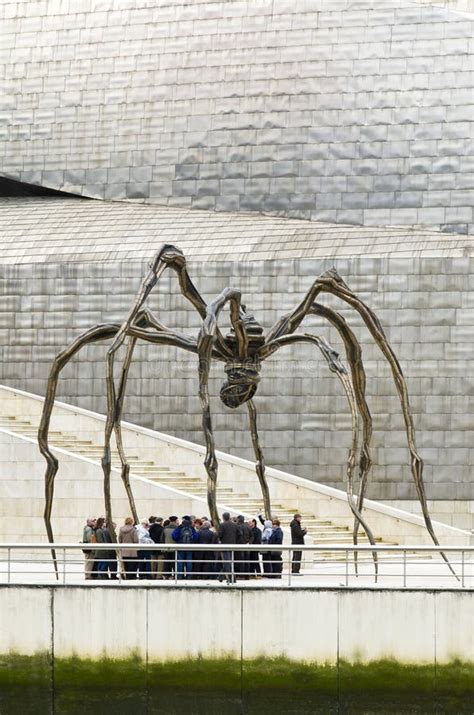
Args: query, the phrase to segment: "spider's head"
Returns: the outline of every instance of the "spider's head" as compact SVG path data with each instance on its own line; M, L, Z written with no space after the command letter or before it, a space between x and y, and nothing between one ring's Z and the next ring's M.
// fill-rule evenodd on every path
M222 386L220 393L220 398L225 405L230 408L236 408L243 404L254 396L260 378L259 374L260 364L254 361L249 361L241 364L235 363L229 363L225 368L227 379Z

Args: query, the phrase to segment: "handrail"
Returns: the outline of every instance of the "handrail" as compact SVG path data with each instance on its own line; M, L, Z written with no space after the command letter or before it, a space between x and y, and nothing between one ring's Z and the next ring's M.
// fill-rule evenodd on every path
M367 545L335 544L313 545L279 544L210 544L76 543L34 543L2 542L0 546L0 585L98 586L136 583L150 587L164 587L181 584L181 579L186 579L186 585L217 587L224 581L228 584L243 586L240 582L259 577L252 585L265 588L276 583L265 579L285 579L285 586L302 588L327 587L366 587L397 588L448 589L474 589L474 545L443 546L427 545ZM448 551L454 574L449 572L440 555ZM375 550L378 558L378 574L374 575L372 559Z
M257 545L243 544L229 544L218 542L214 544L199 544L195 543L187 544L148 544L138 543L134 544L124 543L93 543L61 542L54 543L40 542L0 542L0 549L40 549L49 550L53 549L102 550L148 550L152 551L199 550L205 551L226 550L249 550L262 551L266 550L287 551L311 551L332 552L336 551L349 552L358 551L362 552L387 551L431 552L435 553L444 552L474 552L474 545L464 545L448 546L400 544L396 545L377 544L373 545L333 544L315 545L282 544L278 545L262 544Z

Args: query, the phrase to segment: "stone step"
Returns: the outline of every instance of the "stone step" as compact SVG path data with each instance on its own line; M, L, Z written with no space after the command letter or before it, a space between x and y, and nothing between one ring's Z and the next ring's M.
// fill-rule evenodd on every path
M127 455L127 461L134 476L141 476L153 482L178 489L203 498L207 497L207 487L204 473L198 477L181 470L175 472L171 467L158 464L151 460L141 459L137 454ZM328 519L319 519L313 515L303 515L303 521L307 531L307 542L317 545L333 544L348 545L352 544L352 534L349 527L336 525ZM103 455L103 446L88 440L81 440L75 434L54 430L49 433L51 446L64 449L100 463ZM228 505L234 511L240 511L257 515L263 513L263 504L261 499L255 498L244 492L236 491L231 487L225 486L217 489L217 496L219 501ZM30 421L12 416L2 416L0 420L1 426L36 440L37 427ZM291 522L297 509L279 503L272 506L273 515L277 516L285 527ZM345 556L339 552L326 552L319 557L320 561L345 561ZM122 464L118 453L115 448L112 452L112 465L120 469ZM359 562L368 562L373 559L370 553L359 554ZM368 539L362 530L359 534L359 543L368 545ZM313 563L317 565L318 557L314 556ZM377 538L376 543L382 543L382 539Z

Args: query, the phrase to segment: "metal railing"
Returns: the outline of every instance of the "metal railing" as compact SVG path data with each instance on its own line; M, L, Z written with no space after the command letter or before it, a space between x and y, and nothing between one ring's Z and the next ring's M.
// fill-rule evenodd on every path
M474 546L423 546L401 545L394 546L312 545L297 546L283 545L161 544L151 545L122 544L22 543L0 543L0 584L102 585L133 584L160 586L183 584L217 585L223 582L230 584L264 586L283 585L291 587L370 587L377 586L391 588L474 588Z

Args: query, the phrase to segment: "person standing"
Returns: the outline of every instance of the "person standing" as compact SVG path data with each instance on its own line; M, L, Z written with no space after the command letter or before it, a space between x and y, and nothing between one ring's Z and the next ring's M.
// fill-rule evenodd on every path
M133 549L122 550L122 557L125 573L125 578L133 580L137 578L138 562L137 560L138 554L137 550ZM120 528L119 535L119 543L128 544L139 544L139 537L132 517L126 517L124 525Z
M223 520L219 527L218 534L218 539L221 544L237 544L239 540L239 532L237 524L233 521L231 521L229 512L224 512L222 516ZM223 561L221 570L218 579L221 583L225 579L227 583L235 583L235 574L233 566L232 551L221 551L222 562Z
M154 544L162 544L164 541L164 536L163 519L155 516L150 516L149 521L150 525L149 530L149 535ZM157 579L163 578L165 553L161 551L153 551L151 556L152 578Z
M107 557L108 551L100 550L95 551L95 570L97 579L108 579L108 570ZM104 531L105 519L101 517L96 520L95 532L96 544L106 544Z
M139 579L147 579L151 578L151 558L152 552L147 549L140 549L139 554ZM149 534L149 523L147 520L143 520L136 528L137 530L140 544L151 545L154 543Z
M201 571L203 570L202 565L202 552L194 550L192 552L192 578L195 580L200 578ZM196 532L196 544L199 539L199 532L202 526L203 521L199 518L194 517L190 517L192 525Z
M179 544L188 547L178 551L177 562L177 579L190 578L192 578L192 559L193 555L192 548L193 543L197 540L197 533L192 524L191 518L187 515L182 517L181 524L172 532L172 537L175 542Z
M262 550L263 576L267 578L271 578L272 574L272 552ZM261 537L261 541L262 545L269 544L273 531L272 524L272 520L264 520L260 515L259 517L264 526Z
M206 580L215 578L215 551L201 551L197 552L201 561L201 568L198 577ZM211 531L211 521L205 520L198 532L197 544L208 545L217 543L217 536L215 532Z
M292 545L304 545L304 538L307 532L307 528L302 528L301 523L302 516L297 512L290 524L291 534L291 541ZM299 575L301 566L302 556L302 550L294 550L292 554L292 574Z
M249 551L249 569L251 577L257 578L261 578L261 570L259 560L259 551ZM251 519L248 523L251 535L249 545L254 545L256 546L261 544L262 532L258 527L256 519Z
M282 552L273 551L270 553L271 563L271 574L273 578L281 578L282 570ZM268 543L271 545L279 545L283 543L283 532L280 526L280 521L274 518L272 525L272 533Z
M244 550L236 552L236 572L241 579L249 579L249 552ZM251 533L248 524L246 523L243 515L239 515L237 518L237 522L239 537L239 544L248 545L251 539Z
M115 550L112 550L104 552L104 558L107 562L107 570L110 575L110 579L117 580L117 554ZM116 536L115 531L116 527L116 523L112 521L112 525L114 536L113 540L109 529L104 525L102 529L105 543L113 544L116 540Z
M86 580L89 580L93 578L93 574L95 553L92 549L82 549L85 557L85 562L84 567ZM96 523L96 519L92 518L87 518L83 531L82 543L91 545Z
M175 544L172 535L175 530L179 525L178 516L170 516L168 521L164 523L164 544ZM165 551L164 571L163 571L165 579L171 579L174 572L176 557L176 552L169 550Z

